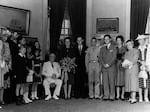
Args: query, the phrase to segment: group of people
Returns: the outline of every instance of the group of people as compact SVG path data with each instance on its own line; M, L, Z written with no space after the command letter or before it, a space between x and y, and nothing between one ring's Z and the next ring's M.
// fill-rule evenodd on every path
M89 88L89 97L90 99L97 98L95 99L103 98L103 100L108 100L112 101L122 99L120 100L125 100L125 93L129 93L128 101L132 104L136 103L138 101L141 102L146 101L144 102L149 102L148 96L149 82L149 70L150 65L149 56L150 49L149 48L149 39L147 35L139 35L136 40L139 44L138 48L134 48L134 42L131 40L127 40L125 44L124 42L124 38L120 35L116 37L116 43L112 42L112 39L110 35L105 35L103 41L104 39L104 44L96 47L97 39L92 37L91 42L91 47L88 48L86 52L86 69L88 74ZM139 93L139 98L137 101L137 96L136 93ZM103 85L103 89L101 89L101 84ZM143 89L144 91L144 98L143 95Z
M146 101L144 102L149 102L148 96L149 82L149 72L150 62L149 58L150 54L149 43L149 39L147 35L139 35L136 40L139 44L139 46L134 47L134 41L128 39L125 43L123 36L120 35L116 37L116 41L115 43L110 35L104 35L102 41L94 37L91 40L91 45L87 49L83 43L84 41L82 37L77 37L77 43L74 48L71 46L71 42L70 38L65 38L64 41L65 45L58 51L57 55L59 61L65 57L75 58L76 60L75 62L77 65L75 73L67 72L66 78L62 78L62 82L66 99L71 97L71 92L73 89L74 96L77 98L84 98L88 94L89 99L100 99L113 101L118 99L124 100L128 99L128 101L132 104L136 103L137 101L141 102ZM143 89L144 91L144 98L143 95ZM125 93L129 93L126 96ZM137 100L138 94L139 96ZM85 88L88 87L88 91L87 88ZM63 76L63 71L62 74Z
M49 100L52 98L56 100L60 97L64 97L64 99L71 99L72 97L79 98L99 99L108 100L112 101L122 99L120 100L125 100L125 93L129 93L128 101L132 104L138 102L144 102L142 101L149 102L148 95L148 91L150 82L149 78L150 66L150 49L149 40L148 36L144 35L139 35L136 40L137 40L139 44L138 48L134 48L134 42L131 40L124 42L124 38L120 35L116 37L116 41L115 43L110 35L104 35L103 39L100 40L94 37L90 40L90 47L86 47L83 37L77 37L76 44L72 46L70 37L64 38L64 43L57 51L49 53L48 60L44 62L41 57L41 51L39 42L35 41L33 46L27 45L25 38L19 36L17 32L11 32L5 28L0 28L0 103L4 105L4 90L8 88L13 88L14 92L14 99L17 105L27 104L39 99L38 92L45 90L45 100ZM65 59L69 59L73 64L67 69L63 69L61 61ZM42 85L43 89L38 89L39 85ZM139 98L137 101L137 93L139 93ZM52 93L51 88L55 88ZM142 95L144 89L144 97ZM63 65L67 64L68 62Z
M21 36L16 32L11 31L4 27L1 27L0 30L0 105L1 105L5 104L4 99L4 90L10 89L11 88L10 94L6 97L10 96L12 97L10 102L15 101L16 101L16 104L19 105L25 103L29 103L33 101L31 100L39 99L37 93L37 91L38 85L42 83L41 69L42 65L41 51L39 42L37 41L34 42L34 45L28 45L25 38ZM30 91L30 95L31 97L29 99L29 88L31 88Z

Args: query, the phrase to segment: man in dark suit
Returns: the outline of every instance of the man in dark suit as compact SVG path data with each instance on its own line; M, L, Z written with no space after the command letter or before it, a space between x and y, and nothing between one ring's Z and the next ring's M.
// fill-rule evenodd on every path
M86 87L87 79L87 77L85 65L85 57L86 53L85 52L87 48L83 43L84 43L84 41L82 37L77 37L77 44L75 48L76 54L76 65L77 63L75 78L75 98L86 98L88 95L88 91L89 90L85 89L89 87Z
M109 35L105 35L104 38L104 42L105 40L106 47L102 47L102 48L100 52L100 60L102 64L103 81L104 89L104 95L103 99L105 100L109 100L108 99L112 101L115 99L115 82L116 66L115 67L116 60L116 56L117 52L116 48L111 42L111 36Z

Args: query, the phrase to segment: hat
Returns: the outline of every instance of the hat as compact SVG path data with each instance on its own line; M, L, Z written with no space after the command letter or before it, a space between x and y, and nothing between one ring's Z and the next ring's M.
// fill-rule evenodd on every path
M147 38L147 36L143 35L137 35L139 36L135 39L138 40L139 40Z

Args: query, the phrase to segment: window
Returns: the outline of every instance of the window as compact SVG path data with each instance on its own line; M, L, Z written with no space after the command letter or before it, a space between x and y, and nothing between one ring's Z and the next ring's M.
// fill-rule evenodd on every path
M68 19L64 19L62 24L61 35L66 36L70 36L71 34L71 29L70 20Z
M68 11L68 0L66 0L65 10L64 15L64 19L63 20L61 32L60 39L64 39L64 38L72 35L71 26L70 21L70 17Z

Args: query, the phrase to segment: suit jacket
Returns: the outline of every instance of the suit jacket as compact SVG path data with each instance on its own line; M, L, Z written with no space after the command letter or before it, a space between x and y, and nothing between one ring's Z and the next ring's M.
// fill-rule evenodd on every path
M87 48L84 44L81 52L80 49L79 51L78 44L75 48L75 55L76 59L77 69L82 69L80 70L85 71L85 57Z
M117 55L117 49L116 48L112 43L109 47L109 49L105 48L107 47L102 47L100 53L100 60L102 64L103 68L105 64L108 64L110 67L114 65L116 61Z
M49 60L48 62L45 62L43 66L43 69L42 74L47 77L52 77L53 74L56 74L56 78L59 78L61 75L61 70L60 65L56 62L53 63L53 67L52 68L52 64Z

